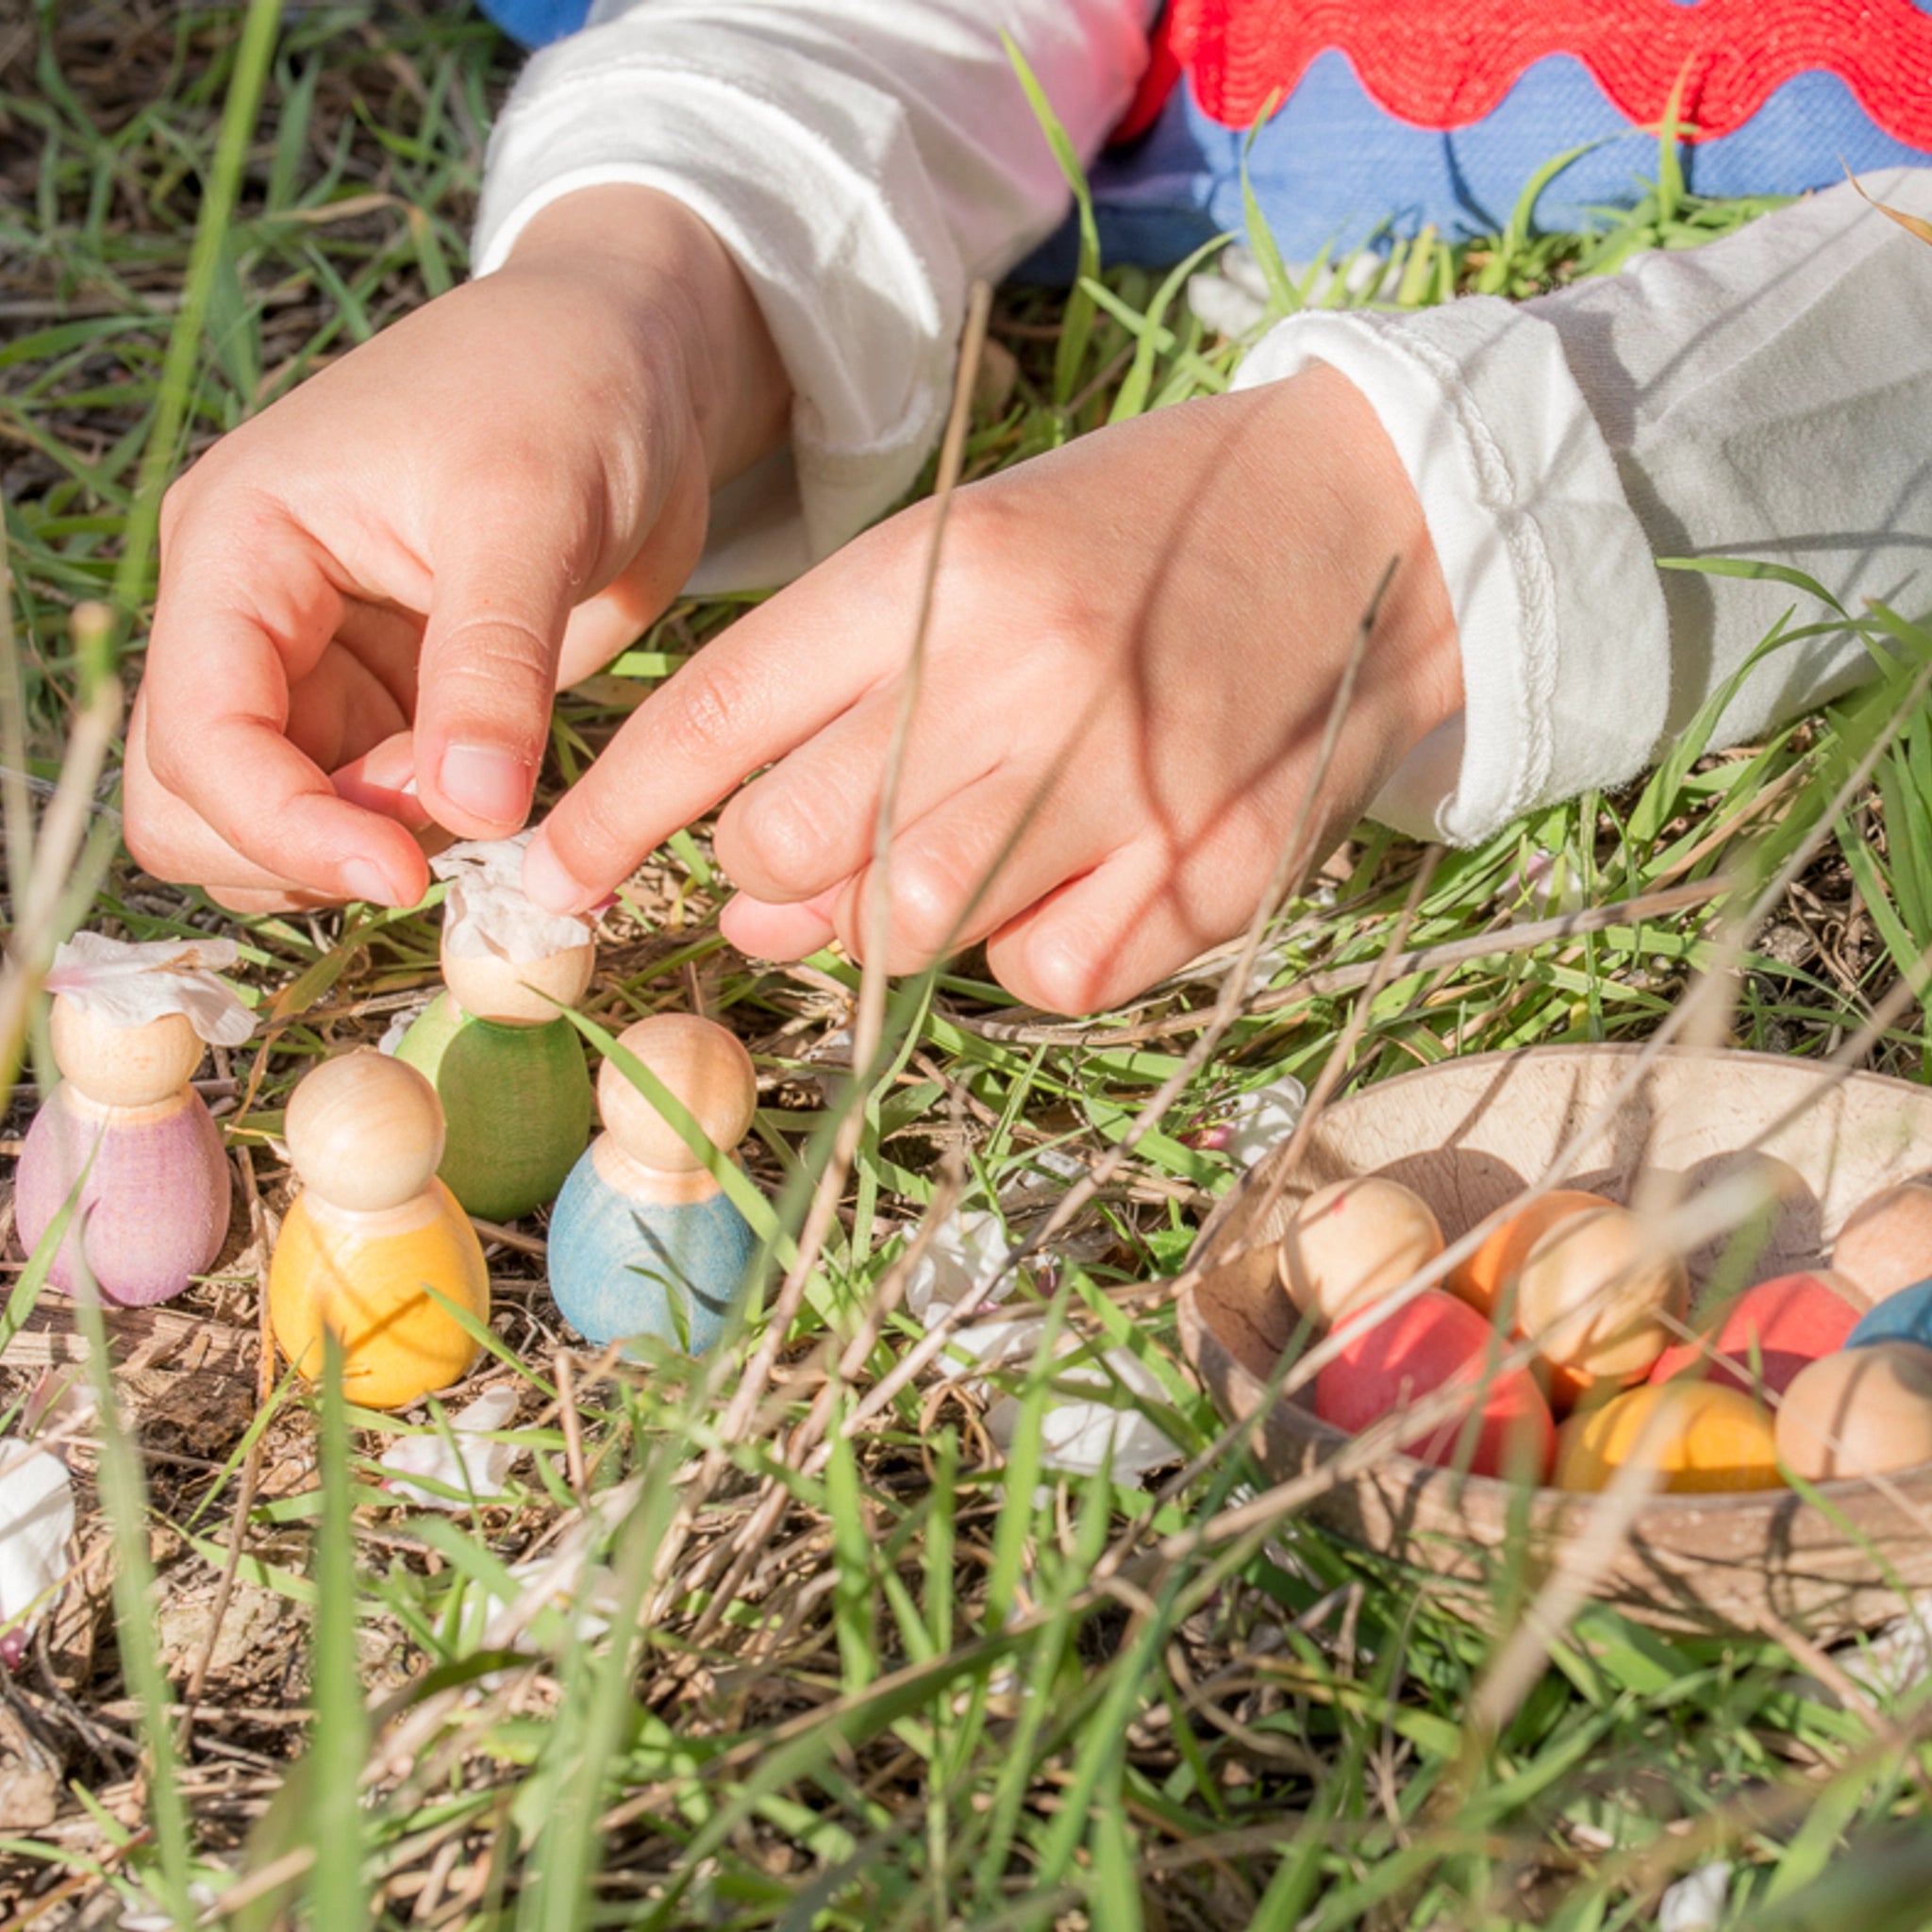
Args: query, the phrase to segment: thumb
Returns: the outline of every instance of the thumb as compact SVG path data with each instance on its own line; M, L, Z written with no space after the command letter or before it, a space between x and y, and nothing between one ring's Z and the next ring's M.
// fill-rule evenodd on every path
M468 838L501 838L521 828L527 817L547 739L558 657L570 607L570 575L559 560L547 570L532 560L560 555L557 547L524 534L490 547L471 542L451 560L437 561L431 608L421 653L413 745L418 798L436 822Z

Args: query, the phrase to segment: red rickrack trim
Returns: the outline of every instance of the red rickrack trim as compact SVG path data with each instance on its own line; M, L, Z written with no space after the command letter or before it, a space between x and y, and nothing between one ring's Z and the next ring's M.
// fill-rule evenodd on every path
M1188 72L1203 110L1225 126L1248 126L1273 95L1287 95L1318 54L1338 48L1348 58L1368 94L1390 114L1418 126L1446 130L1484 119L1531 64L1556 54L1575 57L1633 125L1660 125L1680 79L1679 113L1690 139L1714 139L1743 125L1781 84L1807 71L1839 75L1879 127L1910 146L1932 150L1932 18L1907 0L1174 0L1157 36L1152 65L1116 139L1124 139L1151 125L1180 72Z

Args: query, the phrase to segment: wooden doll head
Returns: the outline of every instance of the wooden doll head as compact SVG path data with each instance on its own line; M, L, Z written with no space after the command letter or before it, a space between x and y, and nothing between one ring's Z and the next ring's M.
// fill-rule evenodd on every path
M444 942L441 955L442 976L452 996L464 1012L488 1021L513 1025L540 1025L560 1018L562 1008L575 1006L589 988L594 970L595 947L590 941L525 963L513 962L491 952L458 952Z
M186 1014L173 1011L144 1024L122 1025L91 1012L68 995L57 995L52 1006L51 1028L54 1056L64 1076L82 1095L101 1106L132 1107L154 1105L179 1093L188 1084L203 1058L205 1046Z
M691 1014L666 1013L638 1021L619 1035L619 1043L636 1056L687 1108L714 1145L727 1154L742 1141L751 1126L757 1100L755 1071L748 1053L733 1034L714 1023ZM612 1058L605 1061L598 1079L598 1103L605 1125L623 1153L640 1165L661 1173L697 1172L704 1164Z
M444 1145L444 1121L441 1103L426 1077L400 1060L365 1048L319 1064L298 1083L288 1106L284 1134L292 1164L307 1188L326 1204L354 1212L375 1212L401 1206L425 1191L441 1162Z

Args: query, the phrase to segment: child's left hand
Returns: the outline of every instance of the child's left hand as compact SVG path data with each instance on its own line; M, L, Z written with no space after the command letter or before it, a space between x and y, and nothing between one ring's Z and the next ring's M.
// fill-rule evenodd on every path
M1096 434L956 495L951 511L891 848L891 971L909 971L983 937L994 973L1021 999L1069 1013L1113 1005L1247 925L1289 836L1360 619L1390 559L1400 558L1312 823L1323 841L1341 835L1414 744L1461 707L1454 617L1413 489L1365 397L1320 364L1289 381L1170 409ZM722 915L726 937L758 957L798 957L836 936L858 951L877 806L910 649L934 512L928 503L893 517L746 618L655 692L540 830L525 865L531 896L561 911L593 905L659 841L770 764L722 813L715 850L741 892Z

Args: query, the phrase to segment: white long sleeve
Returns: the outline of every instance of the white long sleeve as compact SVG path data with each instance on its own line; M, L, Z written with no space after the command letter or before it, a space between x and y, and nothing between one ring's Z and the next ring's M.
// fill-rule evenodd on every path
M790 448L720 494L699 587L770 585L798 575L883 511L910 486L942 427L967 291L976 275L997 276L1059 222L1070 196L1001 42L1011 35L1081 153L1091 156L1124 108L1146 58L1149 0L600 0L588 28L534 58L492 133L474 255L479 275L501 265L525 225L543 207L576 189L624 182L660 189L693 208L724 241L753 285L796 394Z
M1648 255L1619 275L1517 306L1477 297L1411 315L1323 314L1290 319L1267 336L1240 372L1244 387L1324 359L1370 395L1417 486L1458 621L1466 711L1417 750L1375 805L1376 816L1420 834L1474 842L1528 808L1635 776L1795 604L1801 623L1825 615L1787 586L1656 570L1653 557L1746 557L1803 569L1855 610L1872 596L1915 614L1932 603L1932 249L1869 207L1846 185L1691 253ZM1777 651L1747 678L1721 719L1715 743L1738 742L1849 686L1867 666L1857 641L1823 638ZM1932 170L1898 170L1866 182L1872 195L1932 216Z

